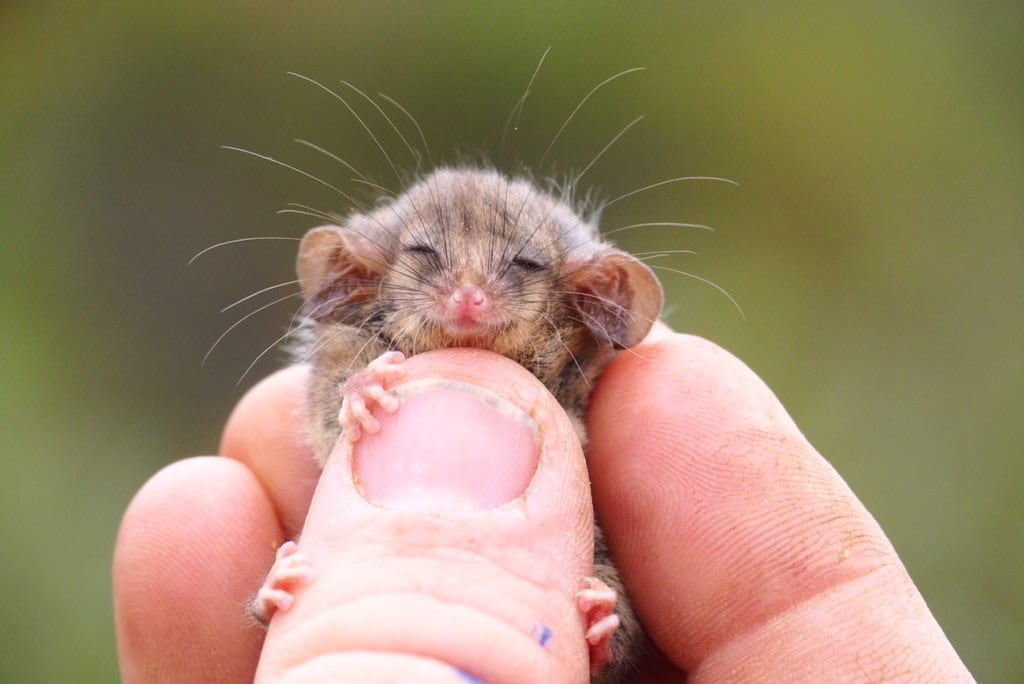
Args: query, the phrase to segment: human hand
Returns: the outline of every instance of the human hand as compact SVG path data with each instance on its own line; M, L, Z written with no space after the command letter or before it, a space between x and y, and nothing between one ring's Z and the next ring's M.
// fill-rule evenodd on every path
M633 354L621 353L597 387L589 416L590 466L597 508L634 602L650 633L666 656L645 663L635 682L679 681L683 670L702 680L848 680L852 679L971 680L882 533L835 472L812 450L764 384L734 358L704 340L659 332ZM319 679L332 670L364 681L370 672L415 672L415 681L460 681L460 670L486 681L585 681L586 653L571 596L589 561L589 490L567 423L542 392L533 413L546 440L524 503L463 514L459 525L437 524L438 515L403 513L408 529L381 522L351 488L344 457L329 461L301 545L313 545L319 578L270 629L262 668L297 666L289 673ZM116 611L122 671L126 681L239 681L251 679L260 655L263 631L245 623L242 606L263 580L277 544L297 535L319 475L300 438L303 369L288 369L265 381L244 399L227 427L221 452L235 459L189 458L158 473L140 492L126 514L115 558ZM409 369L415 375L461 377L503 393L530 380L520 368L486 355L470 364L458 360L465 351L448 351ZM393 604L358 601L353 594L387 598L370 584L393 589L396 577L416 577L417 595ZM503 477L492 478L491 503L516 494L516 478L531 472L529 455ZM404 403L379 436L396 435L402 422L424 420L424 414ZM395 561L396 575L352 569L358 557ZM348 651L372 632L377 653ZM429 539L448 553L422 553ZM490 449L477 446L470 452L488 458ZM474 624L466 633L449 625ZM540 647L544 628L553 636Z
M833 468L810 445L768 387L738 359L708 341L657 328L638 354L621 353L597 385L588 419L591 437L588 458L597 513L635 605L649 633L672 664L636 682L677 682L688 672L687 682L804 681L882 681L945 682L974 681L935 620L880 527Z
M382 430L353 444L341 439L321 476L302 444L301 411L307 371L293 368L271 377L242 400L226 429L221 451L234 459L198 458L176 463L157 474L139 493L126 514L115 557L115 587L122 670L126 681L251 681L259 661L259 679L322 680L449 682L486 681L579 681L587 677L588 653L575 598L582 578L592 573L593 511L585 463L569 419L537 379L506 357L472 350L450 350L414 356L406 362L399 391L434 381L431 391L404 397L398 413L379 415ZM282 540L299 536L300 549L314 562L317 580L296 590L294 605L274 617L261 649L262 631L246 625L244 605L260 585Z

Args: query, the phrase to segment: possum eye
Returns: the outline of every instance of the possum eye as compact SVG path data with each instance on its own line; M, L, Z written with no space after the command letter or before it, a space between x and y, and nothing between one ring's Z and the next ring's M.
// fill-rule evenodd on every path
M532 273L538 272L544 270L544 265L534 260L527 257L520 256L513 259L511 263L518 268L525 272Z
M437 252L434 248L427 244L416 243L404 247L403 250L407 253L430 258L437 258Z

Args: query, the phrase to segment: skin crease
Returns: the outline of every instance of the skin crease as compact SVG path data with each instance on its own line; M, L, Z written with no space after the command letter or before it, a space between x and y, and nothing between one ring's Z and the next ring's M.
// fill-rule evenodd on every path
M595 505L645 624L665 655L653 657L632 681L641 682L703 681L972 681L877 524L835 472L805 440L768 388L742 363L710 342L657 328L637 352L618 355L594 392L588 419L591 442L588 455ZM264 634L241 619L243 604L269 568L277 543L296 536L315 483L316 467L302 443L300 412L307 370L294 366L266 379L241 401L225 430L220 457L194 458L175 463L155 475L139 492L124 517L114 557L115 616L124 681L252 681ZM283 681L339 675L358 681L462 681L447 666L409 654L356 652L308 661ZM506 632L502 650L482 649L472 656L462 644L451 643L449 664L475 656L481 671L522 647ZM447 350L431 358L430 375L454 373L465 350ZM584 653L565 653L563 681L580 681ZM557 498L589 502L586 483L570 478ZM575 608L566 601L546 619L566 625ZM500 595L508 578L498 573L477 582ZM307 628L328 638L340 626L310 620ZM461 369L485 384L494 365ZM585 522L561 517L569 538ZM316 582L326 581L341 569L324 566ZM579 538L576 552L586 558L588 541ZM519 530L514 540L521 549L529 537ZM499 378L522 377L514 367ZM437 608L415 604L412 613Z

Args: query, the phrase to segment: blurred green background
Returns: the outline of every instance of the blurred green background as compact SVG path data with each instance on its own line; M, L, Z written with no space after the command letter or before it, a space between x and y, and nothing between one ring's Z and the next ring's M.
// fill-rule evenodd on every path
M234 144L288 161L333 182L346 184L350 173L292 139L312 139L386 185L394 183L384 159L340 102L285 72L296 71L336 87L341 78L394 97L417 116L437 161L464 153L498 159L504 122L545 48L552 47L504 157L534 164L576 102L597 82L629 66L648 67L595 94L552 151L558 172L582 168L628 120L647 115L587 173L586 182L606 198L676 175L727 175L742 186L698 182L666 186L611 207L602 218L607 228L646 221L684 221L713 224L716 233L659 228L622 232L620 244L635 250L695 248L659 263L706 277L729 291L745 310L745 321L722 294L699 282L662 271L674 327L708 337L739 355L774 388L808 436L841 472L884 526L942 625L976 677L989 681L1024 681L1024 520L1022 516L1024 347L1024 7L1017 3L809 3L770 8L750 4L482 3L201 3L7 2L0 6L0 402L0 526L4 538L0 574L0 681L108 681L117 678L110 600L110 558L120 515L139 486L165 462L216 449L220 427L243 390L282 362L271 352L236 386L244 368L286 329L293 306L281 303L242 323L199 365L214 339L251 307L218 311L250 291L292 278L294 242L263 241L223 247L186 266L193 254L216 242L251 236L300 236L315 219L274 213L292 201L343 212L343 199L295 173L219 147ZM359 107L391 152L409 166L399 142L366 105Z

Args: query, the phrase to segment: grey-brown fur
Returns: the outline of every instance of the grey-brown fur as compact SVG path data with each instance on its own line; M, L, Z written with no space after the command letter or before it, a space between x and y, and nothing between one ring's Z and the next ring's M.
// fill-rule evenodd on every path
M599 241L595 227L578 216L569 205L525 180L509 178L491 169L439 169L412 186L404 195L382 201L370 212L350 215L341 226L314 228L303 241L297 263L305 297L309 342L298 351L299 358L313 362L309 404L311 437L318 461L323 465L339 436L340 384L386 350L398 350L407 355L444 347L483 347L519 362L543 382L569 414L585 447L586 437L583 419L592 385L618 349L634 345L646 335L661 309L662 291L651 271L638 260ZM599 530L595 529L595 575L618 591L621 625L615 636L613 663L591 681L616 683L628 669L646 640ZM483 328L466 333L452 329L443 321L445 295L460 283L469 283L486 293L493 310Z

